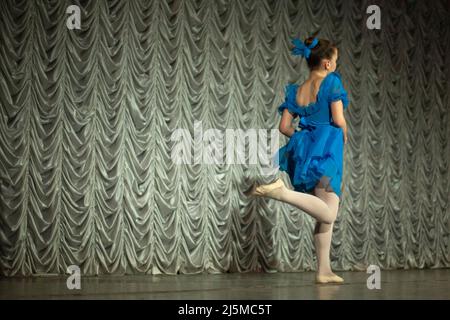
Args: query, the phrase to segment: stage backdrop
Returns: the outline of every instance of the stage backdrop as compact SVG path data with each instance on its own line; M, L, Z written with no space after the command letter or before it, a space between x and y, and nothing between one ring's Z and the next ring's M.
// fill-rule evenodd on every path
M256 1L212 0L154 1L4 1L0 1L0 266L2 275L65 273L69 265L78 265L85 274L237 272L258 271L298 271L315 269L312 218L289 205L266 199L248 199L241 193L255 180L268 182L272 177L262 175L257 164L175 164L170 155L176 143L171 138L175 129L187 129L193 135L195 122L203 129L277 129L280 118L277 109L284 99L284 86L289 82L301 83L309 75L305 60L290 55L290 38L315 35L335 41L341 51L338 68L351 102L346 112L350 138L344 153L344 191L333 238L332 259L335 270L364 270L372 264L385 268L428 268L449 267L450 127L450 9L447 1ZM374 3L381 8L381 30L368 30L366 8ZM80 29L72 29L74 14L65 12L70 5L80 6ZM280 147L288 141L280 134Z

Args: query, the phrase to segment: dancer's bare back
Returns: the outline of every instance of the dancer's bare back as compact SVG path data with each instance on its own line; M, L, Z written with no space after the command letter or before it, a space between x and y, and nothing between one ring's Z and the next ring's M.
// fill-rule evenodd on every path
M321 82L323 81L324 77L316 77L314 78L310 78L306 80L303 84L299 86L296 97L296 101L298 106L303 107L308 106L308 105L317 101L317 95L319 91Z

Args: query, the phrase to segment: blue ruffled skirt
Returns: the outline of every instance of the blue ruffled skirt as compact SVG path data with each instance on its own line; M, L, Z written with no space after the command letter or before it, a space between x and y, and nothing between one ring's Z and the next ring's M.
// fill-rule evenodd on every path
M301 131L296 131L290 138L288 143L278 150L274 160L279 166L279 170L287 172L295 191L312 194L315 187L320 182L322 186L329 191L334 191L340 198L341 192L341 186L343 162L343 133L342 129L329 123L325 124L313 124L305 125L305 118L302 118L303 128Z

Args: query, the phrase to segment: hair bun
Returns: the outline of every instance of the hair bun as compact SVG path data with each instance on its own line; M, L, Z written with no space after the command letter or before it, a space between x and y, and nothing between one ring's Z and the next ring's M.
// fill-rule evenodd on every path
M297 43L296 47L301 47L301 50L294 51L294 54L297 55L301 54L305 57L308 64L309 70L314 70L320 67L321 61L324 59L331 59L336 53L337 48L335 44L330 41L331 40L311 36L311 37L306 38L303 43L302 40L298 39L296 40L300 43Z

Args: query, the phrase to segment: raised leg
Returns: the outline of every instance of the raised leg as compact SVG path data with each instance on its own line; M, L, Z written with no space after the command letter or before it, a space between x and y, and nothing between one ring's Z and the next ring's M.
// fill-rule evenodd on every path
M324 200L314 195L309 194L295 191L289 189L282 184L282 185L270 191L265 193L264 196L284 202L295 206L319 221L326 224L332 224L336 217L336 212L333 212Z

